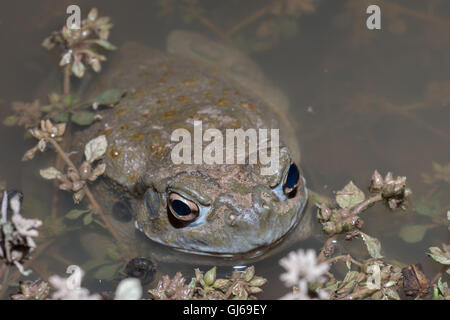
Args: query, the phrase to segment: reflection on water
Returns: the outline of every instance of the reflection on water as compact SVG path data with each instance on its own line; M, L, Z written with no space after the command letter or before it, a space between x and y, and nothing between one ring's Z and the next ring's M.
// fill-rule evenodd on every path
M112 17L115 25L111 41L119 45L126 40L133 40L163 49L166 37L172 29L184 28L227 41L233 41L250 55L291 100L290 118L294 119L302 152L302 164L310 188L331 196L351 179L361 187L366 186L373 169L407 176L414 193L412 204L406 212L393 212L379 205L364 212L364 231L380 239L386 259L406 264L421 263L426 274L432 279L441 268L424 254L428 248L448 241L448 231L445 225L436 223L450 208L447 195L449 191L449 172L432 165L433 161L444 165L450 161L449 141L450 95L450 4L444 1L382 1L382 30L370 31L365 28L365 1L343 1L301 2L303 6L288 9L280 8L268 13L270 1L235 1L231 6L215 7L209 1L200 12L197 7L172 8L167 0L160 6L150 2L128 1L126 8L122 2L95 1L95 5L104 14ZM41 40L62 23L66 7L72 1L46 1L39 2L19 1L0 4L0 39L2 46L0 57L0 113L3 120L11 111L9 106L11 101L32 101L38 94L42 97L54 79L42 84L51 74L58 75L53 56L40 47ZM20 162L23 153L33 145L33 141L24 140L22 128L0 126L1 141L0 178L7 181L8 187L22 190L25 194L24 213L28 216L44 218L51 212L52 184L39 178L38 171L53 161L52 154L43 154L31 163ZM75 232L51 245L33 265L35 272L44 277L54 273L63 274L68 264L80 264L87 259L87 251L82 248L81 233ZM256 263L257 274L270 279L261 298L278 298L287 291L277 276L283 271L278 262L285 252ZM401 228L410 225L431 225L420 240L399 236ZM159 268L170 274L172 270L181 271L191 277L192 266L159 264ZM88 274L90 288L97 290L111 289L116 283L97 281ZM73 206L70 196L61 193L61 212L68 212ZM301 245L317 249L321 247L321 241L311 240ZM358 245L342 240L343 245L358 253ZM81 8L87 10L93 5L91 1L79 1ZM211 25L212 20L219 30Z

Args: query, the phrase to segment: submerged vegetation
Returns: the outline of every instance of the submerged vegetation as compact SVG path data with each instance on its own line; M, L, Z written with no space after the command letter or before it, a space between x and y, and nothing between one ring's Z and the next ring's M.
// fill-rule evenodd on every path
M84 161L76 164L69 158L74 150L67 151L66 137L70 134L70 125L89 126L100 117L95 111L101 106L114 107L126 93L123 89L111 88L92 100L83 101L71 92L71 77L83 78L88 71L87 65L95 72L101 72L101 63L107 59L98 49L115 50L115 46L108 41L112 25L109 17L99 17L97 9L92 9L77 33L65 27L45 39L43 45L48 49L60 50L58 61L63 70L63 93L49 93L49 102L42 106L38 99L30 103L15 102L11 105L14 114L4 119L4 124L22 126L39 142L25 153L23 160L32 160L41 152L52 150L58 155L55 165L39 171L42 178L55 181L55 188L73 193L74 204L80 204L85 197L90 201L87 207L76 206L64 216L59 215L57 201L53 202L52 215L44 220L24 218L21 214L22 194L3 188L0 229L0 257L3 262L0 273L11 283L30 273L31 258L36 259L59 237L69 232L87 228L99 228L108 231L118 244L108 247L106 257L90 260L80 267L72 265L66 271L71 274L67 279L55 275L44 277L47 281L22 281L18 292L10 298L20 300L69 299L145 299L140 273L126 272L131 260L139 254L138 248L130 248L123 244L89 188L106 170L102 159L107 147L106 138L101 135L89 142L84 149ZM371 180L368 196L351 181L337 193L334 201L316 199L317 219L328 239L318 254L312 249L292 252L279 263L286 270L279 279L292 290L280 299L398 299L408 296L416 298L450 299L450 292L446 280L450 274L450 246L446 244L433 244L425 254L442 267L442 271L429 280L419 264L406 264L384 257L380 240L363 232L363 221L359 215L376 203L383 203L391 209L404 208L411 193L406 184L406 177L395 177L389 172L384 178L375 170ZM321 1L307 0L285 0L271 1L224 31L213 23L199 1L175 1L162 0L158 2L162 17L181 17L185 23L198 22L226 41L235 43L249 51L268 50L283 39L294 36L299 30L299 17L315 13ZM165 275L157 279L148 293L150 299L254 299L262 292L267 279L256 275L255 267L251 267L224 278L217 278L217 266L203 273L195 268L192 279L178 271L174 276ZM431 172L422 174L423 182L430 186L429 193L412 200L413 211L425 218L423 224L405 222L399 230L398 237L409 244L422 241L427 232L443 225L450 225L450 207L442 205L439 200L441 190L447 190L450 182L450 163L445 165L433 163ZM423 109L432 97L440 103L449 103L446 84L436 84L428 89L423 103L412 105L396 105L379 97L368 103L378 103L384 111L423 123L411 111ZM125 277L118 285L114 294L92 294L80 285L85 272L94 273L98 279L113 279L119 274ZM430 15L422 16L386 0L384 4L393 8L389 29L392 34L405 33L408 25L403 17L412 16L418 19L432 19ZM365 249L366 259L344 252L334 255L339 237L348 240L362 239ZM362 1L347 1L348 12L337 19L336 24L343 28L350 28L348 16L361 12ZM356 47L364 45L369 34L354 27L350 42ZM149 259L147 272L144 276L153 279L154 266ZM429 129L443 139L449 138L447 133ZM14 275L8 274L11 264L18 269ZM0 288L3 295L8 288L5 281ZM434 23L447 25L446 21L435 19ZM366 104L354 98L361 108ZM135 275L140 281L129 277ZM339 268L343 262L345 269Z

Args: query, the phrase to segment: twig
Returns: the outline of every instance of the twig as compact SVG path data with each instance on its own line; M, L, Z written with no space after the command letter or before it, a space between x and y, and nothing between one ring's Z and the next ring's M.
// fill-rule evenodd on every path
M52 204L51 215L52 218L57 218L59 198L58 185L56 179L53 184L54 186L54 192L52 200ZM70 80L71 74L70 63L64 67L63 78L64 76L63 83L63 87L64 95L66 96L70 94ZM55 167L59 170L61 169L63 164L60 156L58 152L55 161ZM69 135L67 134L64 139L63 143L63 147L67 146L67 142L69 139Z
M244 28L269 12L269 9L273 6L273 2L264 7L259 9L248 16L246 17L227 31L227 36L230 37L237 32Z
M120 237L118 236L110 222L105 215L102 209L97 202L94 197L87 185L85 185L83 189L84 189L86 195L89 199L92 205L95 209L105 224L105 225L110 232L114 238L118 243L121 243Z
M342 260L346 261L350 260L353 264L357 265L358 267L362 269L364 268L364 264L356 260L349 255L340 255L342 256L337 256L324 261L330 265L334 263Z
M51 218L56 219L58 214L59 200L59 184L57 180L54 180L53 184L54 188L54 191L52 201ZM69 131L70 121L67 128L66 129L66 135L64 135L64 139L62 143L62 148L66 148L70 143L70 129ZM55 166L55 168L61 171L63 168L63 161L59 153L56 153Z
M351 209L351 214L354 215L358 215L372 205L377 202L383 200L382 193L377 193L377 194L367 199Z
M64 88L64 95L66 95L70 94L70 79L71 73L70 64L69 64L65 66L64 71L64 84L63 82Z
M200 16L198 16L198 18L201 24L202 24L211 30L221 38L221 40L222 40L228 43L231 43L231 41L228 35L221 30L218 26L213 23L208 19L204 17Z
M120 237L118 236L110 222L105 215L102 209L91 192L88 186L84 185L83 189L86 195L89 199L92 205L95 209L109 231L114 238L118 243L121 243ZM57 141L52 138L48 137L47 140L49 142L53 145L56 151L61 157L67 165L71 167L76 173L78 170L71 160L60 146Z

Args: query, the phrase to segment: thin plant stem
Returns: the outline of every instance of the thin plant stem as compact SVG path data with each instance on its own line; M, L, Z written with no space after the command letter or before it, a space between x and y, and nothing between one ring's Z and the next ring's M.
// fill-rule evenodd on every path
M66 95L70 94L70 83L71 71L70 66L69 64L65 66L64 71L64 80L63 85L64 95Z
M101 207L98 203L86 184L83 188L86 195L97 212L97 213L103 221L106 227L111 234L118 243L121 243L120 237L118 235L104 213ZM65 163L77 172L79 171L68 156L60 146L57 141L49 137L45 139L47 139L54 147L56 151L61 157Z
M273 4L274 3L271 3L265 6L266 7L261 8L247 16L227 31L227 36L230 37L242 29L249 25L263 16L267 13L269 12L269 8L271 8Z

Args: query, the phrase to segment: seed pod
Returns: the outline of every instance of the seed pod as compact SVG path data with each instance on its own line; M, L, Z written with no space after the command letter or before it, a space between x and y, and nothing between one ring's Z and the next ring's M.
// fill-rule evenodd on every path
M215 282L216 278L216 267L214 267L208 271L204 276L204 282L205 280L206 285L210 286Z
M90 164L86 161L84 161L80 167L79 169L80 177L82 180L86 180L90 177L92 172L92 168Z

